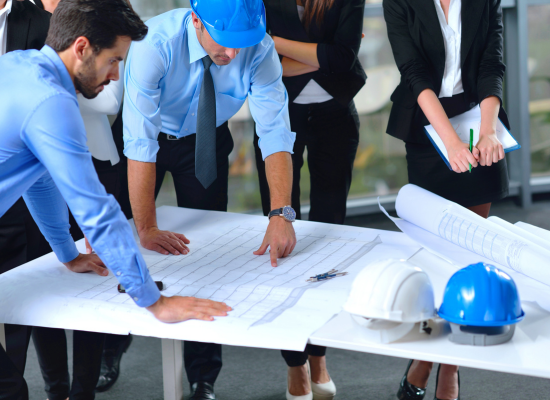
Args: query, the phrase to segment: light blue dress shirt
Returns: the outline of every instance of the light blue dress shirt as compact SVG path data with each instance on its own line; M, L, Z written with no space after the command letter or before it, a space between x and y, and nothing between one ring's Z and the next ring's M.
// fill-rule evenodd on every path
M73 83L65 66L55 51L47 45L41 50L15 51L0 57L0 158L0 216L4 214L22 194L32 215L60 261L65 262L72 261L79 253L69 233L68 204L76 220L99 256L126 289L137 305L144 307L151 305L159 299L160 293L151 277L135 242L131 228L115 199L107 193L99 181L86 142L86 133L80 113Z
M132 43L126 64L125 83L126 89L123 114L125 155L132 160L155 163L159 147L158 136L159 132L181 137L196 133L197 110L204 69L201 59L207 54L199 42L189 9L175 9L148 20L149 32L143 41ZM290 129L287 92L282 82L282 67L270 36L266 35L259 44L243 49L229 65L210 68L216 92L216 126L222 125L239 110L248 96L251 113L256 123L256 130L259 137L259 145L264 159L271 154L282 151L292 153L295 135Z

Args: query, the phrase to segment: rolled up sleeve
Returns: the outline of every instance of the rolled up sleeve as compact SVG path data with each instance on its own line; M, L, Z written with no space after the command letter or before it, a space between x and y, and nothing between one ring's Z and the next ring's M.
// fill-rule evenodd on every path
M22 139L31 151L50 173L51 179L68 205L78 224L103 262L114 274L138 306L145 307L154 304L161 294L152 281L146 265L134 239L132 230L114 197L108 194L99 180L86 145L86 133L76 99L66 95L56 95L42 102L29 119L23 128ZM31 198L31 208L44 197L40 193L40 187L33 188L26 196ZM60 213L63 224L68 234L68 227L64 219L65 213ZM59 243L61 255L65 254L65 243ZM45 176L44 182L53 194L50 184ZM61 207L58 200L54 203L57 208Z
M161 91L159 83L164 75L167 67L164 58L157 48L145 40L138 42L133 42L127 59L125 75L125 84L126 90L124 100L123 118L124 154L130 159L143 162L156 162L156 156L159 149L158 140L158 135L162 127L160 108Z
M279 152L287 152L292 154L296 134L290 130L288 107L288 96L282 80L282 67L271 38L267 37L261 42L260 46L264 46L265 51L260 53L253 63L251 71L251 86L249 96L249 104L251 113L256 123L256 129L259 139L259 145L264 161L269 155Z

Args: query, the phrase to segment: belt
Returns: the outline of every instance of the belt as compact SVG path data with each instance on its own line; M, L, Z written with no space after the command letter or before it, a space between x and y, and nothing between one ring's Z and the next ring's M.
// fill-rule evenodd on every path
M187 137L183 137L177 138L179 137L170 134L166 134L161 132L160 134L159 132L158 140L161 141L177 141L179 140L184 139Z

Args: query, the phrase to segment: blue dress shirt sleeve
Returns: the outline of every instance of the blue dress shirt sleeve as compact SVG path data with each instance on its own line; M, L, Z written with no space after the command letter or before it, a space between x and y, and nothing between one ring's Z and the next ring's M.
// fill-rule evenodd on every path
M56 195L51 187L53 182L67 203L80 227L101 259L114 274L138 306L145 307L152 305L159 299L160 293L150 275L135 242L133 233L128 222L124 217L116 200L106 193L97 176L86 143L86 132L80 115L76 98L66 95L54 95L45 100L36 108L22 128L22 139L29 149L46 168L51 176L51 181L46 176L26 194L34 214L41 220L40 224L48 240L54 240L52 248L60 231L67 228L64 217L60 220L56 212L62 208L60 196ZM46 188L46 197L53 205L52 209L48 207L48 202L42 202L41 186Z
M125 75L125 83L126 91L124 101L123 117L124 125L124 154L130 159L143 162L156 162L156 155L159 149L158 136L162 126L160 107L161 90L158 84L165 74L166 68L165 61L161 53L151 44L146 40L133 42L128 57Z
M45 236L54 252L60 261L64 263L71 261L77 257L79 253L69 231L70 226L67 206L61 194L55 185L49 173L45 173L42 177L31 186L23 196L29 210L43 235Z
M295 133L291 131L290 127L288 107L288 96L282 80L282 67L272 39L268 36L257 46L266 46L266 51L258 53L258 57L253 62L251 73L251 84L249 96L249 105L251 113L256 123L256 129L259 139L259 146L261 150L263 159L276 152L288 152L292 154L295 137Z

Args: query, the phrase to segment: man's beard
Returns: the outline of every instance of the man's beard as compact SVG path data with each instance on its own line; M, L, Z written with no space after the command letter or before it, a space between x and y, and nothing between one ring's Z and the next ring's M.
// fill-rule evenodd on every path
M87 99L92 99L98 96L97 88L102 85L107 85L111 81L107 80L99 85L96 85L97 79L97 74L94 67L95 55L90 57L84 62L82 70L76 74L74 79L75 89L83 95Z

